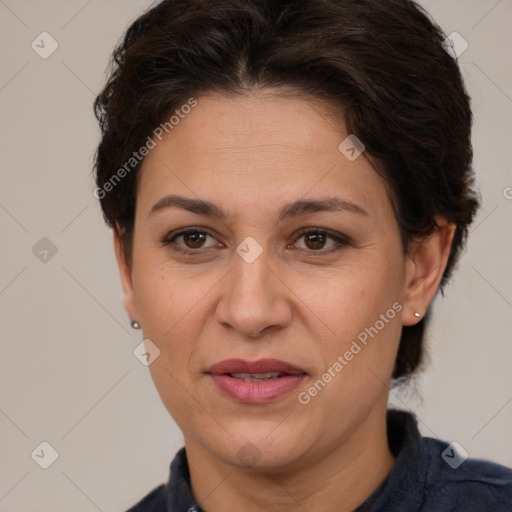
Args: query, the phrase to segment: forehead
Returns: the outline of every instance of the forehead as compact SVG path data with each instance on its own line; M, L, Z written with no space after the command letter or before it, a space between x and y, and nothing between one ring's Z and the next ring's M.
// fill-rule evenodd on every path
M138 207L146 211L165 194L176 193L231 205L244 203L260 209L264 202L267 208L276 202L285 202L312 195L340 192L346 200L359 203L364 209L378 206L379 198L386 199L385 186L364 155L351 162L339 149L339 145L349 136L342 121L341 112L335 105L294 96L261 92L242 96L211 94L197 98L197 105L181 117L179 121L156 145L145 158L141 170L138 194ZM336 112L341 116L335 119Z

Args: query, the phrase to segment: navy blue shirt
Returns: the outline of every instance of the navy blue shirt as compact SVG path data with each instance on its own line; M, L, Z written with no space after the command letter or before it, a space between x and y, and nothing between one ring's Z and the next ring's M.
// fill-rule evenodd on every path
M405 411L389 410L387 417L388 440L390 448L396 459L390 474L380 487L360 506L353 512L486 512L512 512L512 469L486 460L465 458L462 451L458 450L448 443L420 435L415 416ZM194 499L190 486L190 477L185 448L181 448L171 463L169 482L156 488L127 512L204 512Z

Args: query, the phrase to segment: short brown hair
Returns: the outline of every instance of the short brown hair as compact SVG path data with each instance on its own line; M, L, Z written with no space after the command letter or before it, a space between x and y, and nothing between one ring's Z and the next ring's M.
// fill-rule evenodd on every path
M440 215L457 226L448 262L440 285L441 293L452 272L479 204L473 185L470 101L457 63L442 45L446 35L419 5L410 0L164 0L134 21L114 51L107 83L95 101L95 112L102 130L102 138L95 156L96 185L105 220L110 227L121 229L126 257L130 261L135 212L138 163L113 185L105 188L114 175L162 122L191 97L214 91L242 94L256 87L289 87L311 97L330 100L342 106L347 129L361 140L377 165L376 170L388 182L405 251L409 241L431 234L435 226L435 216ZM429 317L429 311L417 325L403 327L393 378L400 379L412 373L422 361L424 329Z

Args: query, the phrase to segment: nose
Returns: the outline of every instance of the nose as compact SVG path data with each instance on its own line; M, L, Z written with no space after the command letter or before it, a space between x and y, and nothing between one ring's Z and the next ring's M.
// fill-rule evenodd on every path
M267 334L271 331L280 330L290 323L292 316L292 304L290 300L290 289L286 286L278 272L272 268L271 258L265 250L255 260L249 263L237 254L234 255L233 267L224 280L223 294L217 308L217 319L223 326L235 330L238 334L253 338L258 338Z

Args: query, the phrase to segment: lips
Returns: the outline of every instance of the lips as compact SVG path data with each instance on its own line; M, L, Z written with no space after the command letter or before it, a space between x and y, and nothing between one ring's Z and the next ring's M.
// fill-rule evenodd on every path
M298 387L307 374L303 369L281 360L273 359L261 359L253 362L240 359L230 359L219 362L208 369L206 373L212 378L218 389L222 394L238 402L252 404L268 403L274 401Z

